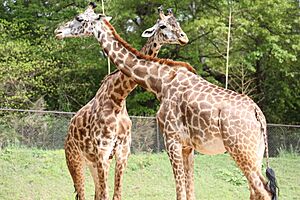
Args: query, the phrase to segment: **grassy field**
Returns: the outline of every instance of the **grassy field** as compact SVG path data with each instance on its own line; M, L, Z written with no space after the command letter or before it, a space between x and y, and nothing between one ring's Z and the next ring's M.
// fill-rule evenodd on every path
M47 151L34 149L16 148L8 148L0 151L0 200L15 200L19 199L26 200L65 200L74 199L74 188L66 166L63 150L51 151ZM158 154L143 154L131 155L124 179L123 196L125 200L166 200L175 199L175 186L170 164L166 153ZM220 199L225 200L239 200L248 199L249 195L246 181L229 156L225 154L214 156L196 155L195 160L195 187L197 199L214 200ZM293 200L300 199L300 157L295 155L287 154L283 154L279 157L271 159L271 166L275 170L280 188L280 199ZM87 171L86 187L87 199L93 199L94 190L93 181ZM112 192L113 176L113 164L110 173L110 189Z

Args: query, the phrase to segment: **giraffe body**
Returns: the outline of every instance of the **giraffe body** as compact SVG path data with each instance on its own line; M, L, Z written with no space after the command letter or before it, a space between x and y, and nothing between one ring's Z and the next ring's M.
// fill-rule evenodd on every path
M267 146L266 129L266 121L264 115L256 104L248 97L223 88L218 87L206 81L202 78L196 75L194 70L189 64L181 62L175 62L170 60L151 58L144 55L132 48L116 33L114 29L105 18L90 16L93 33L113 63L125 74L130 77L137 83L156 95L160 102L160 108L157 114L157 121L164 136L165 146L172 165L176 186L176 192L177 200L190 200L195 199L194 192L194 174L193 169L194 161L193 156L194 150L207 154L217 154L227 151L235 161L246 177L248 181L250 192L250 200L267 200L276 200L276 192L270 190L261 172L261 168L264 150Z
M85 164L89 167L93 177L95 186L95 196L100 199L108 199L108 185L107 181L110 162L115 155L116 160L115 173L115 184L114 199L121 199L121 184L128 157L130 153L131 133L131 121L127 113L125 102L125 93L120 93L124 96L119 95L118 90L121 88L130 91L135 88L136 84L130 79L117 70L105 78L102 82L101 86L97 92L96 96L87 104L79 110L71 120L67 137L65 144L65 151L67 164L73 180L79 199L84 199L84 176L83 172ZM102 176L98 177L99 172ZM121 87L126 86L126 89Z
M249 97L235 93L235 92L218 87L193 74L187 74L186 72L179 70L177 75L168 88L166 98L162 99L161 109L158 114L169 112L173 112L172 106L176 105L177 116L176 120L182 122L181 128L183 132L189 133L187 139L184 144L191 146L203 154L217 154L224 153L226 150L224 142L230 125L236 127L241 126L240 132L243 132L250 129L250 128L258 130L258 136L261 132L260 129L261 125L255 116L257 112L262 114L260 110L256 105ZM231 120L236 120L236 124L230 124L226 121L229 115L232 118L237 118ZM257 121L253 127L249 127L248 122L255 121ZM266 124L264 118L262 123Z
M259 108L249 97L221 88L210 83L198 76L182 68L177 71L176 75L171 82L166 83L164 92L165 94L161 101L161 105L157 114L157 118L160 128L164 135L166 148L173 168L177 188L177 199L195 199L194 195L193 180L193 151L196 150L201 153L210 155L222 153L226 151L231 155L248 180L250 191L250 199L271 199L267 189L266 182L261 173L261 168L265 145L265 137L266 123L264 115ZM185 178L182 178L182 172L185 172Z
M95 188L95 199L108 200L108 186L107 182L109 166L112 158L115 156L116 160L115 175L114 200L121 199L122 180L128 157L130 153L131 133L131 128L132 124L126 109L126 97L137 85L132 79L118 70L105 77L95 97L87 104L78 111L71 121L65 145L65 151L67 163L77 193L77 197L81 200L85 199L84 192L84 176L83 172L85 164L89 167L94 180ZM151 57L156 57L163 44L185 44L189 40L181 29L174 16L169 13L166 17L159 9L160 18L154 26L148 29L143 33L143 37L150 37L140 52L147 54ZM84 20L78 17L73 23L78 24ZM90 12L92 8L89 8L86 13Z

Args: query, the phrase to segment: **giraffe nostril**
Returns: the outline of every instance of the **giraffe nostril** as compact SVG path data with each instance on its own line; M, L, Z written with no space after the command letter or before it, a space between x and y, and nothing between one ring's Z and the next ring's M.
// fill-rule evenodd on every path
M180 36L183 37L186 35L184 33L180 33Z

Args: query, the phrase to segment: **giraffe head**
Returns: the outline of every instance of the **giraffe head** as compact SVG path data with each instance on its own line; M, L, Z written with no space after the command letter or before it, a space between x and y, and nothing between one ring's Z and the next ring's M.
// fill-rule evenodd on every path
M188 38L181 28L179 24L173 14L171 9L168 9L167 15L164 14L161 8L159 8L159 15L160 17L157 22L154 26L144 31L142 35L144 37L151 37L159 44L179 44L183 45L188 43ZM110 20L111 18L94 12L94 8L96 7L95 3L90 3L87 9L82 13L78 15L72 20L64 24L55 30L56 38L61 39L69 37L74 37L89 36L93 35L94 28L97 21L101 21L103 19Z
M176 19L173 14L172 9L168 9L167 11L167 15L165 15L161 7L158 8L159 14L159 18L154 26L145 30L142 34L142 37L154 37L157 42L161 44L177 44L184 45L188 43L188 38L181 28L179 23Z
M89 36L93 35L94 28L95 23L100 20L105 19L109 21L112 17L107 17L103 15L99 14L96 14L94 11L95 6L96 8L96 4L91 2L86 10L82 13L78 15L72 20L62 25L58 28L55 30L56 38L61 39L70 37L74 37Z

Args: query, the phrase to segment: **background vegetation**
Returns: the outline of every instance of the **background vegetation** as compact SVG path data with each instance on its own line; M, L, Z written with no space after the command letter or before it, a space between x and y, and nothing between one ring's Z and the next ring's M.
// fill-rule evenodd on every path
M252 97L260 106L266 115L268 122L277 123L300 123L300 95L300 6L298 0L265 0L261 1L243 0L238 1L216 0L184 0L180 1L170 0L159 1L113 0L105 1L106 14L113 16L112 23L120 35L137 49L141 49L147 39L139 37L143 31L154 24L157 18L157 7L162 5L166 8L172 7L183 29L187 34L190 40L189 44L183 47L179 46L169 46L162 49L159 56L189 62L197 69L199 75L220 86L224 86L224 81L227 34L229 7L232 7L232 28L229 69L230 77L229 88ZM107 73L107 62L94 38L76 39L70 39L62 41L55 40L53 30L61 23L72 18L79 12L84 10L88 2L83 0L64 1L52 0L0 0L0 107L25 108L42 108L50 110L76 111L85 104L95 95L100 82ZM155 97L139 88L130 95L127 102L128 110L131 115L153 115L156 111L158 103L154 101ZM98 0L98 11L101 12L101 4Z

